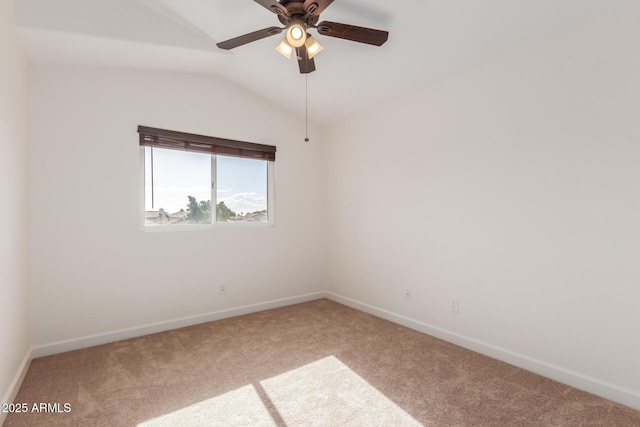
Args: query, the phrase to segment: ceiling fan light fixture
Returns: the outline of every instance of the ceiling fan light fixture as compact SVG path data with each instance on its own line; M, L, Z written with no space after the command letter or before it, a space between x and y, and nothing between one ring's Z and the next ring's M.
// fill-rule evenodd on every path
M294 20L287 30L286 35L286 39L289 44L294 47L300 47L305 44L306 40L306 30L303 22L295 21Z
M382 46L388 39L390 32L386 31L329 21L318 22L322 13L335 0L253 0L276 15L281 26L271 26L220 42L215 44L221 49L229 50L284 32L284 38L275 49L289 59L294 55L298 58L296 62L301 74L307 74L316 71L314 57L324 49L306 30L315 29L320 35L376 46Z
M291 44L290 45L285 37L281 42L275 49L283 55L289 59L291 59L294 48Z
M308 34L307 35L305 44L307 51L307 52L309 59L313 58L314 56L324 49L324 47L312 36Z

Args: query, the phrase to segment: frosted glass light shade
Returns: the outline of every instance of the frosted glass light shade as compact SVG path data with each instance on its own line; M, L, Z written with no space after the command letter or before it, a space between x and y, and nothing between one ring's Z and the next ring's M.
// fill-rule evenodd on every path
M289 59L291 58L294 47L292 46L288 43L286 38L284 38L281 42L275 49L283 55Z
M313 58L315 55L324 49L322 45L312 36L308 34L307 35L307 36L305 44L307 51L307 52L309 59Z
M303 24L297 22L292 24L291 24L286 33L286 39L289 44L294 47L300 47L305 44L306 38L306 31Z

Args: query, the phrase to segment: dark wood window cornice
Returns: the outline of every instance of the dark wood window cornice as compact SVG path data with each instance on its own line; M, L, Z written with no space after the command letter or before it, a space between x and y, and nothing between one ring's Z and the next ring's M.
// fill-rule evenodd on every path
M185 151L189 151L238 157L275 161L276 146L274 146L207 136L186 133L143 126L138 126L139 140L141 146L145 146Z

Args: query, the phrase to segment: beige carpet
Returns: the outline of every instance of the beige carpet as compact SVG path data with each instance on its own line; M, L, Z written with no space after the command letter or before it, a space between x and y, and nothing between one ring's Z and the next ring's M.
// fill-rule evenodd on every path
M33 360L17 398L16 403L58 403L61 411L69 403L71 412L33 412L8 414L6 426L264 426L640 426L639 412L333 302L325 299Z

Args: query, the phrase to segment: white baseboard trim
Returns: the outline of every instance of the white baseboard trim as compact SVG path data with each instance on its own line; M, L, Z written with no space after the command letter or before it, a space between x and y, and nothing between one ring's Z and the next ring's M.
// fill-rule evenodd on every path
M307 294L237 307L191 316L108 332L72 339L60 341L33 347L31 354L32 358L36 358L80 349L122 340L180 328L208 322L290 305L327 297L325 292L316 292Z
M32 349L28 349L21 363L18 368L14 377L0 403L12 403L16 397L26 374L29 366L32 359ZM5 420L7 413L0 411L0 426L2 426Z
M521 368L576 388L635 409L640 411L640 392L623 387L574 371L558 366L475 339L386 310L331 292L324 292L327 298L345 305L410 328L441 339Z

